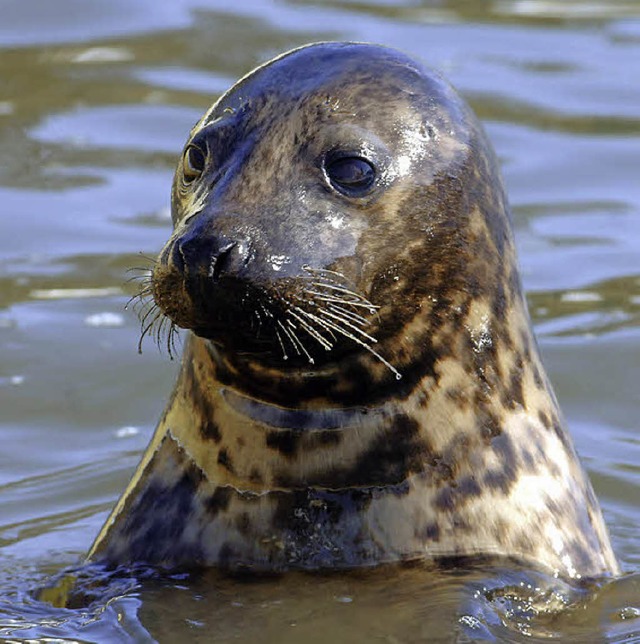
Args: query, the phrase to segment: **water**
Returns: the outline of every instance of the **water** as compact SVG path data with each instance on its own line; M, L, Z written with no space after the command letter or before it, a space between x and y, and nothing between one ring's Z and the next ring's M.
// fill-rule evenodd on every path
M0 612L0 636L12 641L216 641L264 642L384 641L640 641L640 192L640 2L636 0L578 1L508 0L245 1L177 0L173 2L74 0L5 0L0 7ZM211 573L174 577L149 574L95 582L88 606L62 610L34 600L29 592L81 558L133 470L171 388L177 366L148 343L141 358L137 353L138 323L123 307L133 291L125 271L157 252L169 232L168 197L173 165L189 129L212 100L245 72L278 52L321 38L365 40L396 46L444 72L469 100L484 122L500 156L513 208L524 281L543 354L576 443L599 496L625 576L614 582L586 588L566 586L532 572L500 567L429 572L415 569L322 576L296 575L266 580L228 580Z

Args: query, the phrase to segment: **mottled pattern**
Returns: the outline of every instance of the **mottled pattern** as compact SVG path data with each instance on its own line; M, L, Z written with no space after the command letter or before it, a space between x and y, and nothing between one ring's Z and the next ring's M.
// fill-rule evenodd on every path
M538 353L521 290L507 204L494 155L470 109L443 80L397 52L376 46L330 43L299 49L249 74L217 102L192 131L189 143L207 150L207 164L198 180L186 182L179 164L173 190L174 231L154 271L153 290L157 305L176 325L191 329L176 389L139 468L90 552L89 558L111 562L144 561L171 566L204 565L261 570L351 567L406 559L499 556L516 558L570 577L617 572L618 568L594 493L574 451ZM375 190L357 200L334 193L323 172L325 155L337 148L373 160L378 173ZM348 337L345 319L368 334Z

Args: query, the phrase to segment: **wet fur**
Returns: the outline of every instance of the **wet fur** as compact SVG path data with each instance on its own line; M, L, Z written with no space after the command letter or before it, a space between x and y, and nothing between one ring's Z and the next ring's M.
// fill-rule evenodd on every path
M507 204L494 155L475 117L444 81L393 50L367 45L328 43L295 50L246 76L216 103L192 131L190 141L205 135L215 160L205 181L187 186L177 170L172 199L175 230L154 268L151 290L157 306L172 324L195 330L187 338L180 377L151 443L133 479L92 548L89 558L113 563L144 561L170 566L211 565L234 569L271 570L350 567L409 559L493 555L515 557L572 578L619 571L593 490L574 450L538 354L520 284ZM319 157L326 132L345 123L362 131L363 146L384 144L386 176L371 198L354 202L331 194L312 160ZM177 249L241 238L251 248L230 278L210 280ZM268 263L275 256L289 259L276 269ZM327 225L344 214L342 229Z

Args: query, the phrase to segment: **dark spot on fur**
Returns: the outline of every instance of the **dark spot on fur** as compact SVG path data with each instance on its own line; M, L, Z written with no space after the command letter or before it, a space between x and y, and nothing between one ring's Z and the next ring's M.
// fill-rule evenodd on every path
M207 440L211 440L218 444L221 439L221 433L219 428L213 420L213 409L207 395L200 390L200 382L195 372L193 361L185 361L183 374L185 391L186 396L191 402L199 414L203 421L200 427L200 432L203 438Z
M511 438L505 434L501 434L493 438L491 442L491 447L498 457L500 463L504 466L510 465L514 467L517 466L517 454Z
M561 477L561 470L559 466L556 462L550 461L552 462L547 462L547 468L548 466L549 473L552 477L560 479Z
M216 516L219 512L223 512L227 510L233 494L232 488L224 486L220 486L215 489L212 495L205 500L205 505L206 509L212 518Z
M580 540L579 536L575 536L571 541L567 548L573 567L577 570L587 570L592 564L593 558L593 554L584 540Z
M548 429L550 426L550 420L548 415L541 409L539 410L538 411L538 417L541 423L544 427Z
M482 437L486 440L491 440L502 434L502 428L499 417L488 407L484 394L476 395L476 422Z
M539 390L545 390L545 384L539 369L537 365L534 365L533 370L533 374L534 382L536 386Z
M511 371L508 389L508 393L509 407L513 409L519 407L524 408L525 406L523 387L523 372L522 359L520 356L517 360L515 365Z
M266 443L267 447L276 450L285 456L293 456L296 452L300 438L300 434L294 431L280 430L282 431L270 431L266 437Z
M504 281L499 279L495 286L494 296L492 302L492 312L496 320L503 320L507 306ZM503 341L505 339L503 335L502 337Z
M455 490L451 486L447 485L438 491L434 500L434 507L440 511L450 512L454 509L455 499Z
M520 279L517 270L511 269L508 280L508 285L510 300L513 301L516 297L520 295L521 290L520 285Z
M300 490L274 495L276 503L273 518L274 530L283 532L284 554L288 562L304 562L305 566L327 568L360 565L368 562L373 563L379 554L374 550L375 546L361 534L360 522L352 517L360 517L369 505L375 492L369 489L353 489L336 491L322 490ZM292 548L287 544L296 544ZM341 537L336 541L336 534Z
M258 484L262 484L263 483L263 479L261 474L259 470L255 467L250 470L249 479L252 483Z
M325 484L333 487L369 485L387 485L401 483L412 473L422 471L427 460L433 456L424 438L420 436L419 425L415 419L402 415L395 418L358 458L351 467L335 466L320 474L314 484Z
M343 436L342 432L339 430L327 430L325 431L317 431L311 432L306 435L305 447L313 448L317 446L324 447L335 446L341 443Z
M429 541L438 542L440 539L440 526L436 523L430 523L423 527L416 536L420 539L423 539Z
M234 474L234 469L232 465L231 459L227 450L224 448L219 451L218 456L217 462L230 472Z
M202 475L196 468L188 466L176 483L168 485L162 481L152 481L138 498L125 519L122 530L129 540L128 555L131 561L156 563L172 566L182 563L196 563L202 560L202 553L197 543L192 543L184 539L183 535L190 522L195 494L202 480Z
M201 433L204 438L212 440L217 444L221 439L221 434L219 428L215 422L209 417L201 426Z
M519 472L519 465L515 448L511 439L507 435L503 434L492 439L491 445L498 458L500 465L500 469L487 471L484 478L484 484L491 489L500 489L504 494L508 494L512 486L518 478Z
M461 534L468 534L474 532L476 528L475 525L471 525L466 518L458 514L453 514L452 521L453 529L457 532Z
M525 447L521 452L521 460L524 467L528 472L532 472L536 470L537 466L536 461L533 455L529 449Z
M483 482L486 487L491 490L499 490L507 496L514 482L513 472L506 471L502 469L497 470L489 470L484 474Z
M236 568L241 562L239 561L240 555L237 549L230 542L224 542L220 548L218 556L218 564L221 569Z
M246 512L242 512L236 517L235 524L237 529L243 536L247 536L249 534L251 527L251 520L249 514Z
M453 460L451 465L441 456L432 458L428 462L433 483L438 486L443 484L445 482L452 482L455 476L454 467L457 462L456 454L453 454Z
M435 496L434 505L438 510L445 511L451 511L459 508L465 504L468 500L482 495L483 491L475 476L468 475L453 483L442 487Z
M457 486L457 495L466 498L471 498L479 496L482 494L482 490L474 475L470 475L459 479Z
M545 493L544 498L546 508L554 515L558 517L565 515L567 511L567 508L560 504L556 498L551 496L547 493Z
M457 407L463 410L469 407L470 401L466 391L460 387L451 387L446 390L446 395L451 401L455 403Z
M552 426L553 430L555 434L558 438L565 449L570 453L573 451L573 448L566 432L557 417L553 419Z

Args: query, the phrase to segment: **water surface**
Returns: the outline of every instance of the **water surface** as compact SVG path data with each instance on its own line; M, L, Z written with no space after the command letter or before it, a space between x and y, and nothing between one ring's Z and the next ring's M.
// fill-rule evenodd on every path
M0 546L0 636L16 641L52 639L75 641L384 641L640 641L640 267L640 4L638 0L592 2L527 0L225 1L5 0L0 8ZM284 579L240 582L207 575L104 582L110 593L82 610L53 609L30 598L28 591L81 558L133 470L171 388L177 366L150 343L137 355L138 322L123 306L134 291L126 271L157 252L169 233L169 188L176 157L191 126L212 100L249 69L288 48L323 39L368 40L397 47L445 73L479 113L500 156L513 210L524 281L543 355L576 443L600 499L626 577L593 589L566 587L528 571L498 568L425 574L415 570L320 577L295 575Z

